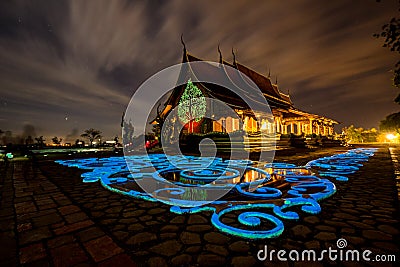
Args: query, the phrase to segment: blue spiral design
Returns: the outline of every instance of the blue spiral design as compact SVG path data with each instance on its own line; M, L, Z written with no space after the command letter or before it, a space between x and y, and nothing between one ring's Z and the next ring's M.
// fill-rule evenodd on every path
M246 211L238 216L238 221L245 226L259 226L261 223L260 217L271 222L276 226L271 229L267 230L255 230L253 229L249 230L233 227L223 223L220 219L223 215L232 211L248 210L254 208L270 208L274 206L273 204L265 204L263 205L238 205L221 210L219 213L214 213L212 216L211 221L214 226L222 232L232 235L239 236L243 238L254 239L258 239L273 238L281 235L284 229L284 225L283 222L274 216L263 212L252 212Z
M353 149L345 153L317 159L309 162L304 167L286 163L267 163L262 168L256 167L254 162L247 160L223 160L219 158L201 158L193 156L170 156L174 162L173 166L164 154L138 155L125 157L96 158L65 160L56 160L57 163L65 166L79 168L87 171L81 175L84 183L91 183L99 181L103 187L115 193L153 202L159 201L155 196L162 195L166 203L171 205L170 211L179 214L212 211L211 222L216 228L225 233L243 238L254 239L274 238L282 234L284 227L282 220L296 220L300 219L300 214L291 210L292 207L300 207L301 211L310 214L317 214L322 210L318 202L333 195L336 191L336 185L331 181L340 182L348 181L350 175L358 171L361 166L375 153L377 149ZM212 203L206 203L196 199L197 206L193 208L193 201L189 199L184 199L183 195L190 196L190 191L204 181L206 187L220 188L224 186L208 183L213 180L239 178L240 173L246 170L255 171L261 175L256 180L249 182L243 182L236 184L232 194L239 196L251 198L251 201L239 200L219 200ZM158 183L166 184L167 180L161 175L176 172L181 174L181 180L173 182L183 188L163 188L154 190L151 194L127 188L123 189L125 184L134 183L139 179L155 179ZM242 227L236 227L225 224L221 220L228 212L238 212L237 221ZM291 186L287 189L280 189L269 186L272 177L279 177ZM263 221L271 222L273 226L268 230L263 229ZM149 167L154 167L157 171L149 173ZM184 179L190 180L195 184L185 183ZM225 175L230 171L233 175Z

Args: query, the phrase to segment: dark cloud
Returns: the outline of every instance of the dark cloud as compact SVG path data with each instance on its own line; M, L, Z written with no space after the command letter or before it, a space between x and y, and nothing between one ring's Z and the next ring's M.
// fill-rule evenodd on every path
M288 3L284 1L107 1L3 1L0 5L0 114L1 129L19 131L24 124L35 125L37 135L66 136L73 128L79 133L89 127L101 129L106 137L111 137L119 133L120 117L136 88L146 79L163 68L180 62L182 50L179 38L183 32L189 51L197 56L210 60L218 60L216 47L220 43L224 58L231 60L230 48L235 47L239 61L264 74L271 68L273 79L278 75L279 86L284 93L289 90L297 108L331 117L341 121L343 126L350 124L366 127L376 126L385 115L399 109L392 101L398 92L391 85L391 69L397 59L395 55L381 47L381 41L371 37L384 23L397 13L397 1L386 1L380 4L373 1L317 1L299 0Z

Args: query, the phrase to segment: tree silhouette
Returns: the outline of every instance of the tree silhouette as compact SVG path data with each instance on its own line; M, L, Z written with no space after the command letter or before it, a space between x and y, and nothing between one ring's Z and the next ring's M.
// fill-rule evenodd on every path
M388 131L398 133L400 134L400 112L396 113L394 113L389 115L383 120L380 123L380 127L379 125L380 130L384 131Z
M123 133L122 140L124 141L122 141L125 145L130 143L133 142L134 128L134 127L131 121L127 122L124 119L121 124L122 124L123 129Z
M361 143L363 140L362 131L363 133L363 128L357 128L353 125L343 129L344 130L345 138L347 142L357 143Z
M87 138L89 141L91 146L93 145L93 141L96 139L100 139L102 137L101 135L101 131L91 128L86 130L85 130L83 134L81 134L81 137Z
M384 38L383 47L389 48L390 50L399 54L400 52L400 18L396 18L394 17L387 23L382 26L382 32L374 34L374 37L379 38ZM393 72L394 73L393 78L393 82L394 86L400 88L400 60L395 65ZM396 103L400 104L400 93L394 100Z
M61 144L62 140L62 138L58 139L58 137L56 136L52 138L53 143L56 145L57 145Z
M44 140L43 136L39 136L41 137L36 137L35 139L37 143L39 146L39 147L43 147L44 146L45 138Z

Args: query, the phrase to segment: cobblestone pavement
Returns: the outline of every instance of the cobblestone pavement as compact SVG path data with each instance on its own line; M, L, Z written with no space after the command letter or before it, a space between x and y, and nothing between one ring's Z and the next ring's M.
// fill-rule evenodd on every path
M220 233L210 223L211 213L205 212L189 215L179 215L169 212L169 207L160 203L152 203L123 196L107 191L98 183L85 184L80 177L82 170L62 166L48 161L40 163L40 170L31 170L25 163L16 163L6 170L2 166L1 191L1 210L0 265L9 266L20 264L31 266L72 266L76 265L123 266L132 266L134 261L137 266L271 266L271 261L261 262L257 260L257 252L268 244L268 250L314 249L318 251L329 247L336 248L336 239L345 238L348 243L347 249L369 249L375 254L395 254L398 262L400 260L399 249L399 206L395 175L388 148L381 148L356 174L349 176L349 182L336 182L338 192L330 198L321 202L322 212L314 217L300 212L300 220L296 222L285 222L285 232L275 240L250 241ZM280 266L318 266L323 264L306 262L275 262ZM325 265L357 265L352 262L324 262ZM308 159L303 156L292 156L291 161L297 163ZM362 264L374 266L376 262L362 262ZM235 220L233 216L224 220Z

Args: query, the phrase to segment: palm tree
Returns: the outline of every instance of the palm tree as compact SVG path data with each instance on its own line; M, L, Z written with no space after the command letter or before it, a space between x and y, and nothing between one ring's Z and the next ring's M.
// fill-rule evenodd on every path
M86 129L82 135L81 133L81 137L88 138L89 142L90 142L90 146L92 146L94 140L97 139L101 138L101 131L91 128L87 130Z

